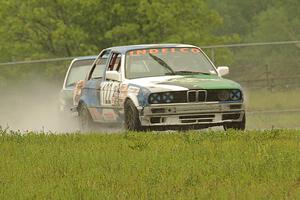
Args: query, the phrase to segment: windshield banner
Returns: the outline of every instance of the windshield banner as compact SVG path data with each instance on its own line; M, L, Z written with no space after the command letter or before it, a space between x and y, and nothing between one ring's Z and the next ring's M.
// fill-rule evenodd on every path
M149 54L162 54L179 53L177 52L184 53L200 53L201 51L200 49L196 48L160 48L156 49L144 49L131 51L130 50L129 55L134 56L139 56Z

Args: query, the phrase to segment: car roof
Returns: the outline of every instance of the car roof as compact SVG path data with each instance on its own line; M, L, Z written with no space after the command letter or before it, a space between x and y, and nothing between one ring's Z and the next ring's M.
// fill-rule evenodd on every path
M186 44L142 44L138 45L134 45L120 46L111 47L104 49L107 50L118 52L124 54L129 51L141 49L154 48L171 48L190 47L192 48L197 46ZM95 59L98 57L95 55L91 55L93 56L82 56L74 58L73 61L84 60L88 60Z
M105 49L108 50L115 51L124 54L129 51L134 50L150 48L168 48L189 47L195 47L197 46L186 44L143 44L139 45L135 45L121 46L112 47Z
M83 56L74 58L73 61L87 60L93 60L97 58L97 56L95 55L91 56Z

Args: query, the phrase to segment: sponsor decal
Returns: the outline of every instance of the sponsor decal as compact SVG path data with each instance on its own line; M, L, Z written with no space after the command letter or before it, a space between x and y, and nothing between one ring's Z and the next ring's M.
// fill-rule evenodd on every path
M123 105L126 98L128 94L128 85L126 84L122 84L119 89L120 92L119 97L119 105Z
M103 120L103 116L101 114L101 110L97 108L89 108L90 114L91 114L93 119L97 121L102 121Z
M106 121L116 121L117 117L117 116L113 109L103 109L103 113L102 113L105 120Z
M118 92L120 83L119 82L115 82L109 81L101 84L101 90L100 94L101 104L104 105L118 105L119 94Z
M148 54L167 54L180 52L181 53L200 53L201 51L200 49L196 48L160 48L156 49L145 49L130 51L129 54L131 56L140 56Z
M85 83L85 81L81 80L77 82L74 89L73 94L73 105L77 106L81 95L82 93L82 88L84 87Z

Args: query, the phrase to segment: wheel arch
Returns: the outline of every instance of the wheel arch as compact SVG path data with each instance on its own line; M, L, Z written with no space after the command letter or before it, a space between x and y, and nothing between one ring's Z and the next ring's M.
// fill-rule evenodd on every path
M78 103L77 109L79 112L79 110L82 106L86 106L85 102L82 100L81 99Z
M127 101L131 101L135 106L136 107L140 106L139 105L138 101L137 96L133 95L134 94L130 94L125 98L123 106L124 107Z
M124 121L125 127L127 130L134 131L138 131L142 130L141 122L139 118L139 112L136 105L135 105L133 100L129 97L125 97L127 98L124 101ZM127 116L128 113L130 113L132 114ZM131 120L128 120L129 119Z

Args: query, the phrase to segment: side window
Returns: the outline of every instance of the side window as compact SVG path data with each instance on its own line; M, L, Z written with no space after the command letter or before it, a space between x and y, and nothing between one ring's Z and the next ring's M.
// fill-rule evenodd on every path
M69 87L73 88L79 80L84 80L90 69L95 59L83 59L81 60L77 60L73 62L69 72L67 75L68 76L65 85L65 87Z
M108 71L120 71L121 61L121 54L117 53L114 53L111 58L108 68Z
M109 51L105 51L107 52L104 52L102 56L98 58L96 62L96 66L94 68L91 75L91 79L98 79L103 77L106 65L110 52Z

